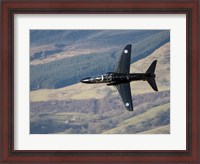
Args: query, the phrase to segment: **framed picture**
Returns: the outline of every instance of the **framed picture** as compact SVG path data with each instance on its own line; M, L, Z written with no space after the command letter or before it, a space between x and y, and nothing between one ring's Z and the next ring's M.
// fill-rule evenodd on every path
M121 1L38 1L2 1L2 22L1 57L1 152L2 162L33 162L38 163L42 162L69 163L75 162L130 163L134 162L151 163L159 162L173 163L178 162L199 163L199 121L198 104L199 96L198 75L199 61L198 36L199 4L198 0L190 1L129 1L125 2Z

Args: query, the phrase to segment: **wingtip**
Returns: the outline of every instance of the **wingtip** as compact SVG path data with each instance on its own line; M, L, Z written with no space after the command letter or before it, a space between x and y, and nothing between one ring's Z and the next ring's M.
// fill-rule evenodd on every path
M123 53L127 54L131 54L131 44L129 44L125 46L123 52Z
M127 108L128 111L134 111L134 109L132 108Z
M124 104L126 105L125 106L128 111L133 111L133 107L132 102L128 102Z
M131 46L133 45L130 44L126 45L124 49L131 48Z

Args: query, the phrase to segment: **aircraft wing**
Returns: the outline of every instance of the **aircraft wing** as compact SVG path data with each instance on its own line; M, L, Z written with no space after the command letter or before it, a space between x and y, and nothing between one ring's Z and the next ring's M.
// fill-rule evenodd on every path
M115 69L115 73L128 73L130 72L130 68L131 52L131 45L127 45L124 49L119 60L117 65Z
M121 83L123 84L115 85L115 86L117 89L120 95L125 106L127 110L132 111L133 111L132 98L131 94L130 83Z

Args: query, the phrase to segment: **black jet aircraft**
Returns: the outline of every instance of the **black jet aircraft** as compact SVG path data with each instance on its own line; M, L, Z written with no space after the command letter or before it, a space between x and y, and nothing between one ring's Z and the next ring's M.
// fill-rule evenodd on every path
M152 63L145 73L130 73L131 50L131 45L127 45L124 49L114 72L109 72L105 74L91 77L88 77L81 80L82 83L92 84L101 83L105 83L109 86L110 85L112 85L116 87L118 91L127 110L132 111L133 111L132 97L131 95L130 82L132 81L136 81L140 80L147 81L149 84L153 89L153 90L158 91L157 86L155 80L156 75L155 74L155 69L157 62L157 60L153 61Z

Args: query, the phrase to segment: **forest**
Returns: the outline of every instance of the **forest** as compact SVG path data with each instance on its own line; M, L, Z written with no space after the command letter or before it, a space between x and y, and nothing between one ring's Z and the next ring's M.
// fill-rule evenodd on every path
M85 134L114 133L120 134L137 133L141 133L147 130L152 129L159 127L164 127L161 133L169 133L169 128L165 129L170 123L170 106L169 91L164 91L162 92L152 93L133 96L133 102L135 111L133 112L126 111L123 107L123 104L119 100L119 96L106 97L98 101L94 99L86 100L73 100L59 101L37 102L31 102L31 119L30 134L46 134L55 133L78 134Z
M96 53L88 54L82 54L77 56L66 58L43 64L34 65L30 65L30 89L33 90L45 88L61 88L78 82L85 77L108 72L112 72L121 54L123 47L121 47L114 51L110 50L105 52L98 52L98 48ZM133 44L132 47L132 57L131 61L132 63L151 54L152 52L167 42L169 42L170 38L169 31L161 31L150 36ZM40 52L36 54L40 56L42 55ZM44 52L48 54L53 52Z
M80 30L63 31L57 30L31 30L30 69L30 134L139 134L170 134L170 61L170 30ZM156 81L158 86L159 92L154 92L151 88L145 81L133 82L131 84L132 99L134 108L133 112L127 111L124 106L116 89L112 86L100 85L87 85L80 83L80 79L85 77L108 72L113 71L121 54L122 50L126 44L132 44L131 72L144 72L153 60L158 60L156 71Z

